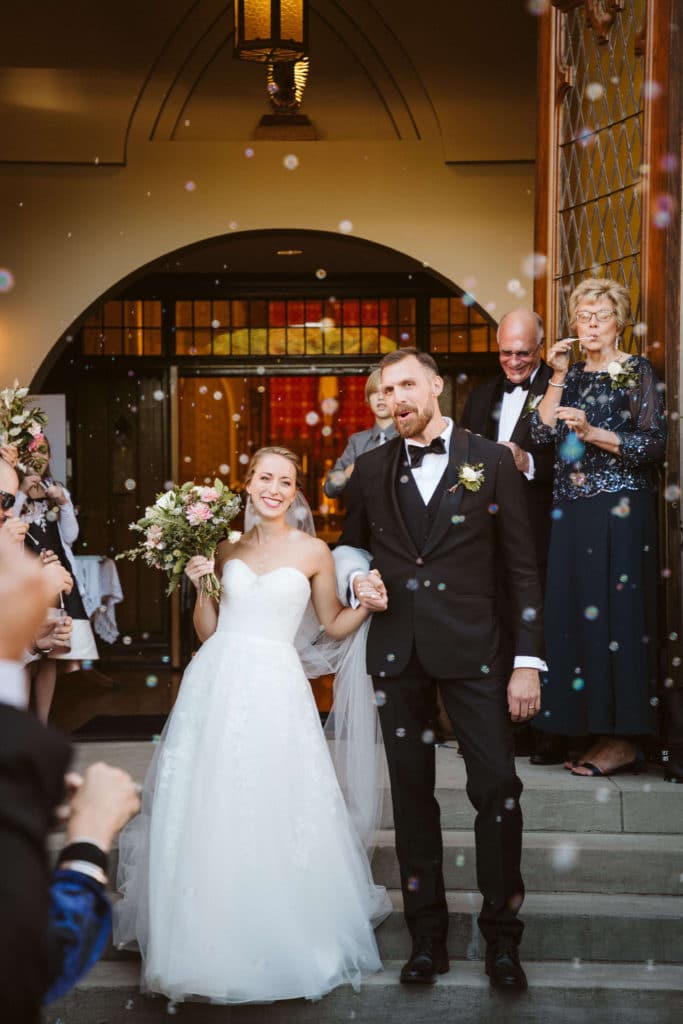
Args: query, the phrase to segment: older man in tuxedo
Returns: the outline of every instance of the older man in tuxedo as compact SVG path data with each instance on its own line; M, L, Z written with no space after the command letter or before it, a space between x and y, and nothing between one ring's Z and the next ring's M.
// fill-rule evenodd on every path
M378 704L389 769L405 916L414 946L400 976L403 983L429 983L449 969L447 947L448 913L443 882L440 814L435 795L435 752L431 738L438 688L460 744L467 768L467 792L478 813L475 826L478 882L484 899L478 922L487 944L486 969L494 986L517 992L527 987L518 952L523 926L517 915L525 893L520 871L522 819L519 803L522 786L515 771L511 721L526 721L540 710L539 669L543 667L542 598L520 476L509 450L457 427L438 408L443 381L430 354L403 348L387 355L381 363L383 392L400 436L358 459L348 487L347 518L340 543L368 550L389 594L389 611L373 617L367 641L367 668L383 698ZM508 577L515 610L515 667L508 679L501 654L501 627L497 580L501 571ZM371 607L377 580L360 574L351 581L356 598Z
M499 324L497 337L500 372L469 395L460 422L461 426L510 448L521 478L534 542L541 586L545 585L551 525L552 491L554 452L553 446L534 444L531 437L531 413L545 393L552 371L542 358L542 347L545 339L542 320L534 311L520 309L505 313ZM534 747L530 760L535 764L559 763L564 760L566 741L546 734L524 735L527 730L522 730L517 743Z

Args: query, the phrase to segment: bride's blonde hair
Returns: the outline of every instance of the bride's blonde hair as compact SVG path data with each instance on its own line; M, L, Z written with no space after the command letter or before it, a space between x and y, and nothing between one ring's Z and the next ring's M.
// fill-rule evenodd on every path
M296 486L298 490L302 490L302 468L298 455L289 449L281 446L266 446L256 451L252 457L248 465L246 477L244 483L245 488L253 477L256 471L257 464L262 457L270 455L277 455L287 460L293 466L296 476Z

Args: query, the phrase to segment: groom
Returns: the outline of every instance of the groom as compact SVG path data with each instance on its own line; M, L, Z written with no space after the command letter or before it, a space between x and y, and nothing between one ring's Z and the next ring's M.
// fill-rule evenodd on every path
M515 772L511 721L524 722L540 711L539 669L543 666L542 600L521 480L508 449L460 429L440 413L438 399L444 385L431 355L408 347L388 354L381 362L382 390L400 436L359 458L347 489L347 517L340 543L369 550L389 592L389 610L373 617L367 644L367 668L373 678L389 769L405 916L412 939L412 954L400 973L403 983L431 983L449 968L447 948L448 913L443 880L440 811L434 795L435 758L432 732L438 687L465 759L468 795L477 812L475 828L478 883L484 899L478 922L487 944L486 969L493 986L515 992L528 987L518 952L523 926L517 915L525 893L520 871L522 819L519 803L522 785ZM509 679L505 677L496 594L499 574L506 574L515 613L515 666ZM356 599L370 607L376 581L358 574L351 582Z

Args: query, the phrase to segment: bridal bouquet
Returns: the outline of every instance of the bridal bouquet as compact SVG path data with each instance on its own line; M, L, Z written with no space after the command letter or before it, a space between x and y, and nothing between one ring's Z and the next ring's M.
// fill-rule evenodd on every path
M130 529L144 534L144 538L136 547L116 555L117 559L126 558L132 561L141 557L147 565L165 571L169 578L166 594L170 595L180 583L186 564L193 556L200 555L211 558L218 543L233 533L227 528L240 509L240 498L216 478L212 486L199 486L189 482L180 486L176 485L158 496L154 505L146 508L144 516L130 525ZM220 584L214 573L203 577L200 584L200 593L210 597L219 598Z
M15 445L19 456L18 466L24 472L35 469L33 454L44 439L44 429L48 419L40 408L30 408L26 402L29 388L20 386L17 379L13 385L0 391L0 446Z

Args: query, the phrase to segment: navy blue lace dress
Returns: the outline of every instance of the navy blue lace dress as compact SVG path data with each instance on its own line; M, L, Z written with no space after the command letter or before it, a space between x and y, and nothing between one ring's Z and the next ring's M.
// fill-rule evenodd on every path
M638 736L655 733L657 717L656 596L657 566L656 497L659 466L665 455L666 423L661 390L650 362L634 355L625 362L616 381L606 372L587 372L584 363L573 364L566 377L561 405L583 409L590 424L617 433L622 446L618 456L588 443L584 445L562 420L555 429L545 426L536 411L533 415L532 434L536 442L556 444L553 517L545 608L546 652L549 669L542 691L543 711L534 724L550 733L575 736L597 735Z

